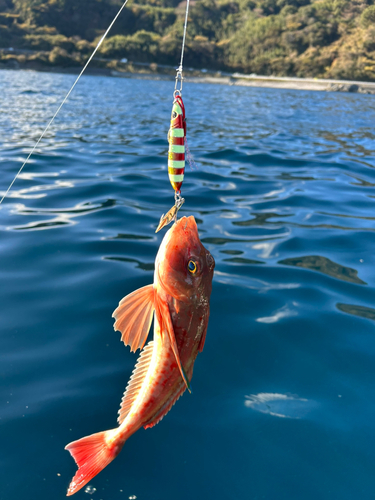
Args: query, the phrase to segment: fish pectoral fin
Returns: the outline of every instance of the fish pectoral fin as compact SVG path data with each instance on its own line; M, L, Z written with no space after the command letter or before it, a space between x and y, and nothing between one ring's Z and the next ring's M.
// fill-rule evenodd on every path
M190 393L192 392L189 381L185 373L185 371L181 363L174 331L171 317L168 305L159 300L158 305L164 326L165 326L174 355L183 380L184 380L186 386Z
M121 340L127 345L131 347L131 351L135 352L138 348L142 349L146 341L151 326L154 310L154 290L153 285L148 285L137 290L126 296L120 301L119 305L112 315L115 318L114 329L121 332Z

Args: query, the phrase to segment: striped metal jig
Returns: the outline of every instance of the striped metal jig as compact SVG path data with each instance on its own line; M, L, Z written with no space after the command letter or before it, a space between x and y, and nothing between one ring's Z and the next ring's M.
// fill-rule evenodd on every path
M177 95L174 100L172 110L170 128L168 134L169 149L168 156L168 169L169 179L174 190L179 194L184 179L185 163L185 151L186 129L186 121L184 104L181 95Z
M186 126L186 121L184 104L182 99L180 90L175 90L171 118L170 128L168 134L169 149L168 152L168 173L170 182L175 192L175 204L167 213L162 215L156 231L157 232L171 222L177 220L177 213L185 201L181 196L181 187L184 179L185 165Z

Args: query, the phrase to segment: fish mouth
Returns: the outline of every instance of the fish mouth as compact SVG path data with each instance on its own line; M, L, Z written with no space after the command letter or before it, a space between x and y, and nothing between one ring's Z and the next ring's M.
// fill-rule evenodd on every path
M198 232L198 230L196 222L194 216L183 216L181 219L177 220L176 224L174 226L175 230L179 229L179 230L183 229L185 231L189 230L194 232L199 239Z
M180 247L187 247L201 242L200 241L197 225L194 216L184 216L175 222L167 232L163 240L163 243L165 248L172 242L178 243Z
M212 272L215 267L215 261L213 257L209 251L203 246L200 240L198 232L198 228L194 217L190 216L186 217L185 216L179 219L175 225L177 231L182 229L183 233L177 235L180 242L185 242L186 248L190 246L195 244L200 246L204 251L206 262L208 269Z
M197 288L203 280L211 280L215 262L209 251L204 247L199 238L197 225L194 216L188 216L177 220L165 235L157 256L155 270L155 281L160 288L165 292L175 298L183 302L189 301ZM197 266L195 275L193 276L189 273L187 267L190 260L193 260Z

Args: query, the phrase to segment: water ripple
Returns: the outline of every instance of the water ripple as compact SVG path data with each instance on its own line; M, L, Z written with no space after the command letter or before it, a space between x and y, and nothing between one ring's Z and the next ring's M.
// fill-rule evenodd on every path
M194 369L194 399L184 396L157 429L130 438L120 457L95 479L95 488L108 498L118 498L119 490L139 493L138 497L155 498L155 483L163 500L201 498L257 498L329 500L334 496L343 500L373 497L373 444L375 403L373 399L375 292L374 242L375 200L375 103L373 96L194 84L184 85L189 144L198 169L186 169L182 193L186 200L180 215L195 215L201 239L216 259L209 325L204 352L199 355ZM150 283L162 232L154 234L160 218L174 203L167 172L167 139L174 82L84 76L0 208L0 271L1 275L0 394L5 406L0 416L1 466L1 500L35 497L46 500L62 495L75 466L63 449L67 442L114 426L119 400L136 361L113 331L112 313L123 296ZM71 75L15 71L0 71L1 183L3 194L76 77ZM170 472L167 482L160 481L161 465ZM144 480L144 455L153 466L147 470L148 480Z
M349 304L337 303L337 308L341 311L346 313L349 314L368 319L375 321L375 309L369 307L357 305Z
M318 272L337 279L357 284L366 285L367 283L358 278L358 271L354 269L342 266L322 256L304 256L302 257L297 257L285 259L279 262L279 264L283 265L299 267Z

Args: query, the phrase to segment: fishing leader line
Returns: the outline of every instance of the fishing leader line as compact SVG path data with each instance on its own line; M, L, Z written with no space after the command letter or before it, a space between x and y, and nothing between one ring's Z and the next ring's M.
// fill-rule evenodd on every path
M182 88L183 74L182 76L183 68L183 61L185 45L187 28L188 17L189 7L190 0L187 0L185 18L183 34L183 35L180 64L178 68L177 69L176 79L175 90L174 96L178 95L178 92L181 96ZM180 89L177 89L178 81L180 81Z
M168 134L169 149L168 152L168 174L170 182L175 192L175 203L169 211L161 216L160 221L156 230L156 233L173 221L177 223L177 215L185 200L181 195L181 187L184 179L185 167L185 156L187 156L190 166L194 163L191 156L186 137L186 120L185 107L182 98L183 74L183 61L186 37L189 6L190 0L187 0L181 53L180 64L176 71L175 89L173 95L174 98L173 103L170 127Z
M19 176L38 146L41 141L44 137L60 111L68 99L73 90L95 55L115 23L118 18L125 7L129 0L125 0L124 4L123 4L97 45L77 78L55 113L49 122L34 146L23 164L12 181L7 190L3 196L0 201L0 205L7 196L13 185Z

